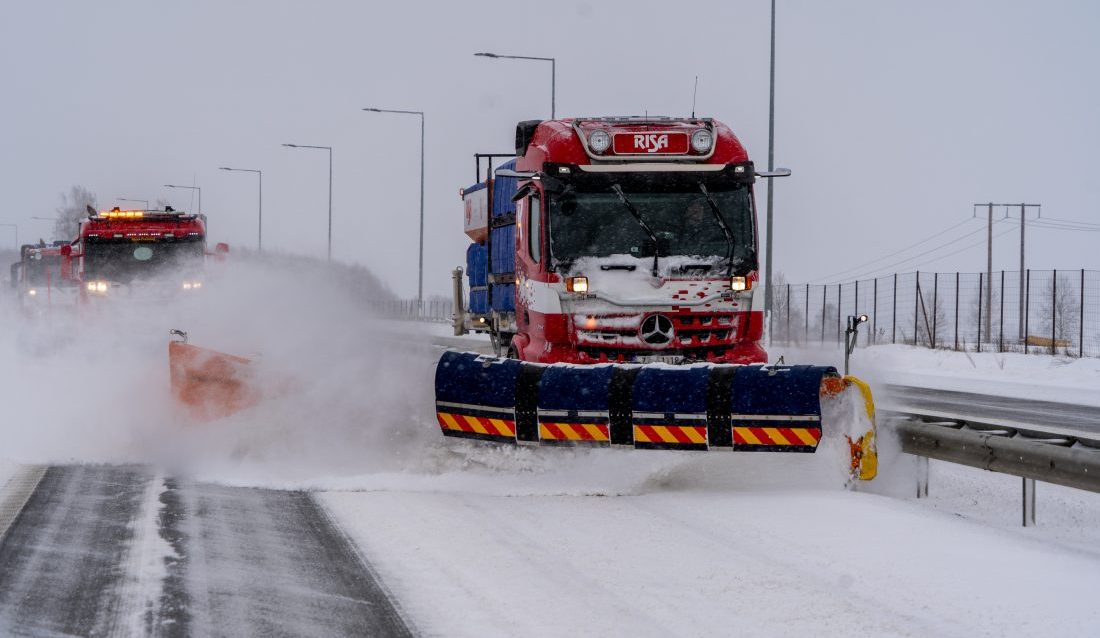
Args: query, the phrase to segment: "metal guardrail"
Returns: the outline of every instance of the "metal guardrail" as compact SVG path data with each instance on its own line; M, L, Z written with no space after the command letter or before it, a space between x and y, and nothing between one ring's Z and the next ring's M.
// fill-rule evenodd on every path
M1035 523L1035 480L1100 493L1100 440L1040 430L983 423L965 419L949 419L916 413L883 411L891 428L897 433L903 451L910 454L1021 477L1023 481L1022 491L1024 527ZM927 467L923 465L917 488L918 497L927 496Z
M1100 493L1100 440L1023 428L987 424L964 419L947 419L911 413L886 413L894 415L893 426L899 435L903 451L916 455Z

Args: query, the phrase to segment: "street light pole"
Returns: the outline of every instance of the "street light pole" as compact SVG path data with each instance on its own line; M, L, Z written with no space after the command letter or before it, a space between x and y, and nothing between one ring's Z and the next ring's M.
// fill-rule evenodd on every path
M219 167L220 170L234 172L246 172L258 174L258 233L257 237L258 241L258 252L262 252L262 170L256 169L247 169L227 167ZM331 197L331 179L330 181L330 199ZM331 218L331 205L330 207L330 220Z
M281 146L292 148L299 148L327 150L329 159L329 177L328 200L328 227L327 250L327 260L331 262L332 252L332 195L333 173L333 148L329 146L305 145L291 144L285 143Z
M361 110L370 112L415 115L420 116L420 205L418 283L417 296L417 308L418 316L422 314L423 304L424 237L424 222L425 164L425 116L423 111L383 109L368 107Z
M142 199L128 198L124 198L118 197L115 201L126 202L141 202L144 206L144 210L149 210L149 200Z
M197 191L198 195L198 214L201 215L202 213L201 196L201 188L194 186L189 186L177 185L165 184L164 187L178 189L183 189Z
M768 329L768 339L771 334L770 321L773 304L773 288L772 284L773 270L773 180L769 179L767 186L766 232L765 291L765 318ZM774 171L774 118L775 96L775 26L776 2L772 0L771 5L770 67L768 166L769 172Z
M549 61L551 65L551 119L556 119L556 59L552 57L518 56L516 55L504 55L486 52L479 52L474 54L475 56L499 59L534 60L537 61Z

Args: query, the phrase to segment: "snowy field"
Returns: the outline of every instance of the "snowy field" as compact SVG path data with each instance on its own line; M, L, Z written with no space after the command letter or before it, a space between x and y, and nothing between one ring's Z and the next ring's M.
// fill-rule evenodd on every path
M815 455L791 455L512 448L443 439L434 420L431 383L440 344L486 345L484 338L453 338L449 327L371 319L361 305L324 277L295 279L246 263L210 283L202 306L183 304L87 318L79 325L62 321L0 335L0 382L10 389L0 430L0 485L19 463L141 462L201 480L227 484L312 490L382 577L409 621L427 636L671 635L910 636L1098 635L1100 611L1092 601L1100 586L1100 495L1040 484L1037 528L1019 528L1019 479L933 462L930 499L915 499L915 463L883 436L880 478L853 491L844 487L843 455L828 447ZM856 351L852 371L878 384L909 379L1011 393L1040 384L1079 400L1095 387L1097 364L1017 355L966 355L890 347ZM193 343L253 357L269 391L261 405L211 425L188 424L173 411L167 389L167 329L188 329ZM839 350L810 352L772 350L788 362L841 363Z

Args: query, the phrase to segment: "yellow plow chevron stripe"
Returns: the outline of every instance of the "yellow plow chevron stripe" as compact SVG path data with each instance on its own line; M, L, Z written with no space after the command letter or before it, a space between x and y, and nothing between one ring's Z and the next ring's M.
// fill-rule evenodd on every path
M497 428L500 433L504 435L511 436L515 436L515 432L505 421L498 419L490 419L490 423Z
M488 433L478 419L474 417L464 415L463 418L470 427L476 432L480 434L486 434Z
M808 431L804 429L795 428L791 430L801 441L803 445L813 446L817 444L817 441L812 437Z
M442 419L446 425L448 429L461 431L462 429L460 425L455 421L454 416L448 413L439 412L439 415Z

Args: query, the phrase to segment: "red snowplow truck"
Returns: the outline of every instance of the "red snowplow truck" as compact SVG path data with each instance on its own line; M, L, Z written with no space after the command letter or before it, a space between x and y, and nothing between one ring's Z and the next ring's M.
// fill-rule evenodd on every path
M204 269L206 253L206 216L175 211L166 206L165 210L121 210L97 211L89 208L89 217L81 222L78 237L71 245L64 248L63 257L68 259L68 273L81 283L83 300L141 295L163 296L177 293L186 294L201 289L204 284ZM218 244L216 254L224 254L229 248L224 244Z
M456 276L456 333L483 331L514 358L543 363L662 362L756 363L768 360L760 344L763 328L762 298L757 293L758 270L756 217L752 185L758 175L745 149L727 125L708 118L604 117L519 122L516 132L516 156L483 181L463 190L466 232L475 242L467 251L468 301Z
M466 234L475 242L467 250L468 297L463 294L462 268L454 272L456 335L470 330L489 333L498 351L495 357L472 352L445 351L435 368L436 419L444 436L511 444L750 452L813 453L829 437L846 453L850 479L870 480L877 470L873 400L867 385L828 366L766 366L758 281L757 232L753 185L756 178L786 175L790 171L757 172L740 142L727 126L708 118L603 117L521 122L517 125L515 157L493 171L491 156L485 180L463 190Z

